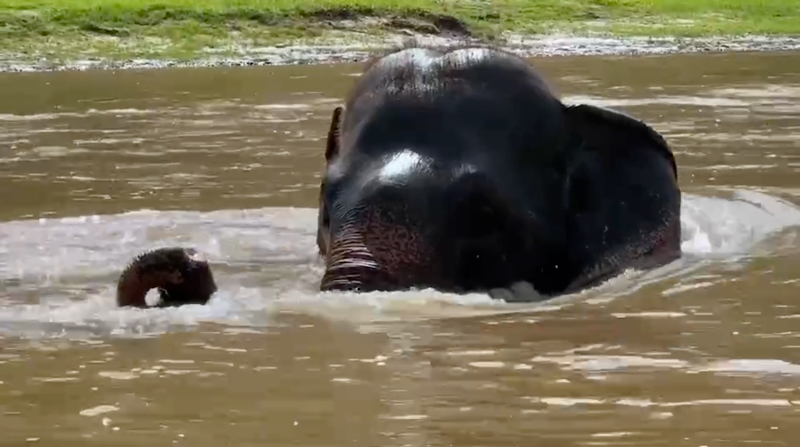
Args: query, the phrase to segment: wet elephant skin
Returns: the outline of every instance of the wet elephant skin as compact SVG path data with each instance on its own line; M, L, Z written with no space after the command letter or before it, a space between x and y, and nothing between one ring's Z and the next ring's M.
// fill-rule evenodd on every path
M582 104L568 106L561 102L534 68L516 56L489 48L462 48L446 50L407 47L370 62L343 105L333 111L326 152L326 168L320 190L318 244L327 264L320 290L372 291L431 287L440 291L469 292L505 288L524 280L545 297L588 287L629 267L652 267L680 257L680 194L674 157L666 141L647 124L616 111Z

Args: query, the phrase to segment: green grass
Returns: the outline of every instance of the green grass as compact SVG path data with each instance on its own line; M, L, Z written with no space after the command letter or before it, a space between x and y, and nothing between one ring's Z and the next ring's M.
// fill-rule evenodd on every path
M94 53L100 56L190 57L202 48L218 46L244 40L256 45L272 44L296 38L320 36L332 31L342 19L383 18L387 20L356 21L361 31L380 32L395 28L408 28L433 34L446 29L492 39L503 31L530 33L547 33L555 30L574 33L603 32L619 35L667 35L686 36L760 34L775 35L800 34L800 0L418 0L127 0L4 0L0 6L0 51L64 58Z

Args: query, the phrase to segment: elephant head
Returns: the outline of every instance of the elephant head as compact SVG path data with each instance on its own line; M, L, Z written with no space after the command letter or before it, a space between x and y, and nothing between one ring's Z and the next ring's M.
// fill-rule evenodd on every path
M217 286L207 260L194 249L178 247L165 247L143 253L136 257L122 272L117 283L117 302L120 307L130 306L143 308L148 307L144 297L151 289L158 289L160 297L159 307L169 307L190 304L206 304L217 290Z
M454 292L485 291L525 281L543 295L561 293L576 284L585 285L628 266L641 258L668 253L660 259L672 258L679 249L679 214L680 196L674 159L664 139L646 124L617 112L590 106L566 106L552 93L540 76L523 59L495 49L471 48L443 51L415 48L397 51L370 64L353 89L344 107L334 109L327 140L326 167L319 194L318 247L327 264L320 290L398 290L427 287Z

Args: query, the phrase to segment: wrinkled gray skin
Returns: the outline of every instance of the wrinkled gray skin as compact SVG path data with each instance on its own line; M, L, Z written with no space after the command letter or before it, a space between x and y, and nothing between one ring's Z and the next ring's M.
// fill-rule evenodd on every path
M409 47L378 59L369 65L350 93L344 107L335 108L331 122L319 202L318 245L327 267L319 289L360 291L432 288L449 292L483 292L525 280L544 296L580 290L631 267L650 268L680 257L680 193L674 156L664 139L646 124L615 111L587 105L565 106L530 65L513 55L489 48L464 48L445 51Z

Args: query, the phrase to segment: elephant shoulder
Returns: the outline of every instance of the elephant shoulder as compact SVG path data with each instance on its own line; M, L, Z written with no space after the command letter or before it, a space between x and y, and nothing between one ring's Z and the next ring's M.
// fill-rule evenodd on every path
M660 154L668 160L677 178L677 168L673 152L664 137L649 125L620 111L586 104L566 106L566 116L569 129L580 137L583 147L592 150L640 151L650 149Z

